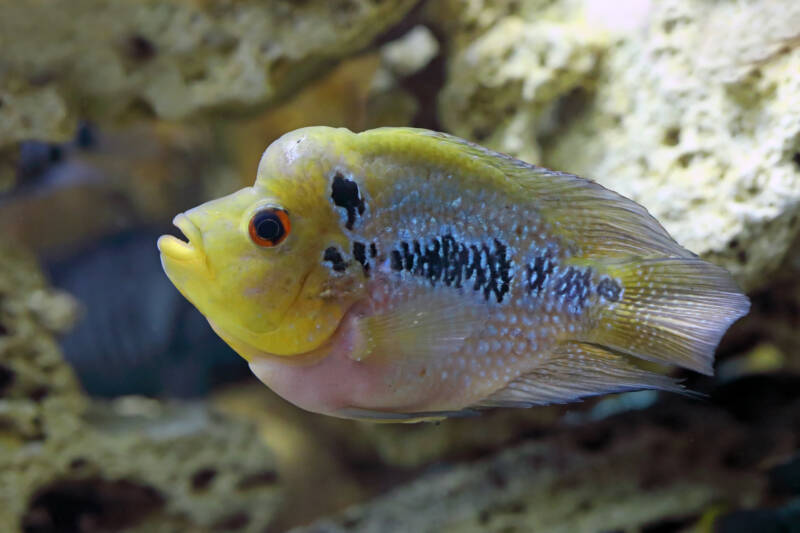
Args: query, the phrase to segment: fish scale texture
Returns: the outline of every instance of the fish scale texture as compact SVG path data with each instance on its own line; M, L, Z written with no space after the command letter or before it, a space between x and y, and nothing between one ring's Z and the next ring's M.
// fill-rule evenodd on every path
M501 2L454 0L437 4L432 16L447 29L454 53L439 104L445 129L528 161L588 177L644 205L682 245L731 271L746 290L762 285L779 266L800 228L800 78L796 74L800 68L800 4L791 0L710 3L696 0L630 1L616 12L613 3L584 0Z

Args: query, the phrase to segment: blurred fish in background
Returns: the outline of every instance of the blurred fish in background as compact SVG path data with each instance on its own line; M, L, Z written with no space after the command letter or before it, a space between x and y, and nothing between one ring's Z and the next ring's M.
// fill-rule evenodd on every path
M81 123L72 141L60 144L33 141L22 143L18 165L18 186L0 197L0 223L7 237L30 248L46 260L66 256L97 239L136 227L169 223L175 206L189 207L196 201L217 193L234 189L240 183L223 156L208 149L216 140L213 128L164 124L135 124L119 129L102 131L87 123ZM53 231L53 223L58 224L58 231Z
M80 303L83 311L75 327L61 339L62 349L89 394L104 397L138 394L161 397L195 397L205 395L215 385L249 375L246 365L212 333L204 318L184 300L163 275L153 241L167 228L171 208L202 196L208 183L225 188L226 178L218 179L224 167L205 156L196 148L210 141L209 133L187 134L176 128L137 127L119 132L103 133L89 123L81 123L72 142L57 144L32 141L22 144L18 166L19 186L0 198L0 224L14 237L40 253L54 285L72 294ZM152 194L156 187L166 194Z
M213 386L248 376L249 371L245 363L214 335L203 316L187 303L163 276L157 256L152 245L158 234L143 228L107 237L89 249L48 265L54 285L71 293L83 304L85 312L74 329L62 339L62 348L68 361L72 364L89 394L110 397L126 394L139 394L164 397L195 397L207 394Z

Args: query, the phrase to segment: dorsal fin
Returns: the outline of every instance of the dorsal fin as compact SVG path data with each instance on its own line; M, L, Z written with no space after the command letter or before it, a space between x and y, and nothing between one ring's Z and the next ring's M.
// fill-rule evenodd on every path
M610 257L646 256L696 257L693 253L680 246L645 208L633 201L590 180L567 173L554 171L527 163L458 138L446 134L424 130L415 130L439 142L459 150L473 160L480 160L486 167L498 171L506 178L517 184L521 193L531 199L545 220L553 225L553 230L568 240L579 245L583 255L594 255Z

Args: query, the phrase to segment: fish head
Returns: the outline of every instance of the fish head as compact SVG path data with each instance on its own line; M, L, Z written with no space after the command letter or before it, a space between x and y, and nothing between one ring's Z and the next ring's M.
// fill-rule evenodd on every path
M210 201L176 216L174 222L189 242L170 235L161 236L158 242L163 268L174 285L211 323L217 333L242 356L249 360L262 355L291 356L312 352L324 344L334 333L348 310L358 298L360 284L347 272L335 272L324 260L325 250L333 245L345 250L349 241L341 226L341 215L331 201L329 169L338 164L339 155L330 149L337 136L331 128L309 128L289 133L269 146L261 159L255 184L221 198Z

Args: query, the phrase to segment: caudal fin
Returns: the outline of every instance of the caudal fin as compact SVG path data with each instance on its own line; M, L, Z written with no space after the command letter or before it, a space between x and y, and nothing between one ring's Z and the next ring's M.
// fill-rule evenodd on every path
M647 259L610 265L606 272L620 281L623 288L622 299L599 310L598 326L589 341L645 360L687 368L708 375L713 374L713 356L719 341L730 325L748 312L750 305L748 298L742 293L726 270L696 258L671 258Z

